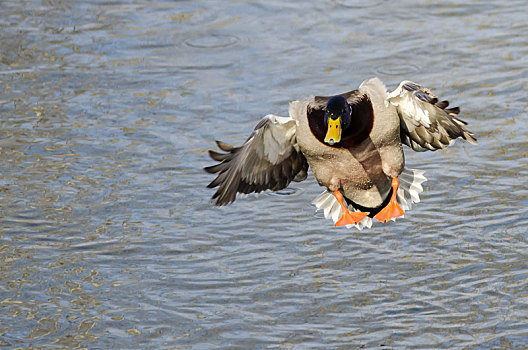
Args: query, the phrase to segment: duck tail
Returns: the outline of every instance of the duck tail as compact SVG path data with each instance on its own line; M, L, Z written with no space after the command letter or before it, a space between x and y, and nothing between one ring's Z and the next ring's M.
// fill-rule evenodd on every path
M414 169L407 169L405 168L399 176L399 187L397 193L397 200L404 212L411 209L413 203L419 203L420 199L419 194L423 192L423 188L422 183L427 181L423 171ZM341 206L331 191L325 189L312 203L316 206L317 210L324 210L324 215L326 219L331 219L335 223L338 221L342 214ZM371 217L367 216L356 225L346 225L347 228L354 227L360 231L365 228L371 228L373 221ZM360 210L349 203L349 209L356 212Z
M422 183L428 180L424 175L425 171L418 170L414 169L406 169L406 167L398 177L400 184L397 193L397 198L398 202L404 211L412 209L412 203L419 203L420 199L419 194L423 192L423 188Z
M341 206L331 191L326 190L318 196L312 203L316 206L317 210L324 210L324 215L326 219L331 219L335 223L339 220L342 215L342 211ZM346 225L347 228L355 227L360 231L364 228L371 228L373 220L368 216L355 225ZM348 205L348 208L353 211L359 212L361 210L355 209L352 205Z

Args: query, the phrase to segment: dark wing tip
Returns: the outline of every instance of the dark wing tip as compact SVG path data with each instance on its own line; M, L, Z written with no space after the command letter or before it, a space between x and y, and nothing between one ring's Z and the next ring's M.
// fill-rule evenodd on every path
M233 146L218 140L216 140L216 142L219 148L224 151L229 152L233 151L236 147Z
M221 188L219 188L212 197L213 200L216 199L214 205L218 207L230 204L234 202L236 197L236 192L230 193L232 192L222 191L221 192Z
M446 112L452 116L455 116L459 114L460 112L460 108L458 107L451 107L453 108L445 109L444 109ZM466 126L467 124L467 123L463 121L462 121Z
M449 106L449 101L445 100L441 101L440 101L434 104L439 108L444 109Z
M207 173L214 174L216 173L212 168L216 166L217 165L212 165L214 166L208 166L203 168Z
M218 163L211 166L204 167L204 169L207 173L214 174L215 174L221 171L223 167L222 168L222 163Z
M227 153L221 153L211 150L208 151L210 157L214 160L217 161L222 161L227 158L229 154Z
M473 133L470 132L464 129L465 133L464 132L463 138L470 143L474 145L478 145L477 140Z

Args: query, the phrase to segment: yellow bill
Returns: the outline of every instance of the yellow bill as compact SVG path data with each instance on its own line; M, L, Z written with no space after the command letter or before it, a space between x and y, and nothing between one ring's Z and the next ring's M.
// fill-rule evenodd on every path
M341 124L341 118L334 119L330 118L328 118L328 125L327 132L325 137L324 142L330 144L328 145L332 145L341 141L341 131L342 133Z

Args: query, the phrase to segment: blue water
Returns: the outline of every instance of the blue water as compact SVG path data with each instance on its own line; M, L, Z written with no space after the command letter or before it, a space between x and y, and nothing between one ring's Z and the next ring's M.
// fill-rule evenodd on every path
M528 119L526 91L528 84L528 6L525 1L445 1L441 3L406 1L254 1L166 1L144 2L134 1L1 1L0 11L0 348L183 349L518 348L528 343L528 188ZM391 90L405 78L423 84L461 108L461 116L478 138L478 147L461 142L442 152L416 153L406 147L407 166L426 171L427 181L421 202L401 220L360 232L332 226L310 203L322 190L312 176L282 192L240 197L233 205L215 209L209 200L214 191L204 188L213 178L201 169L213 163L206 154L217 139L236 144L243 142L261 117L269 113L287 116L288 102L305 96L335 94L356 88L364 79L377 75Z

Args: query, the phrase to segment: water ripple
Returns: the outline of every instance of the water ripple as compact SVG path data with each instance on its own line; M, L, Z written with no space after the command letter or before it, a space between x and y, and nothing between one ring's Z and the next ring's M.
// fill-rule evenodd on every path
M333 0L334 2L340 6L348 8L357 9L369 8L381 6L383 3L387 1L388 0L371 0L367 1L351 0Z
M418 65L410 63L406 64L402 64L388 65L386 64L375 67L374 70L377 74L391 76L397 76L402 78L416 73L422 70Z
M189 39L184 41L185 45L191 47L204 49L219 48L224 48L236 45L240 40L239 36L232 35L211 34L203 36Z

